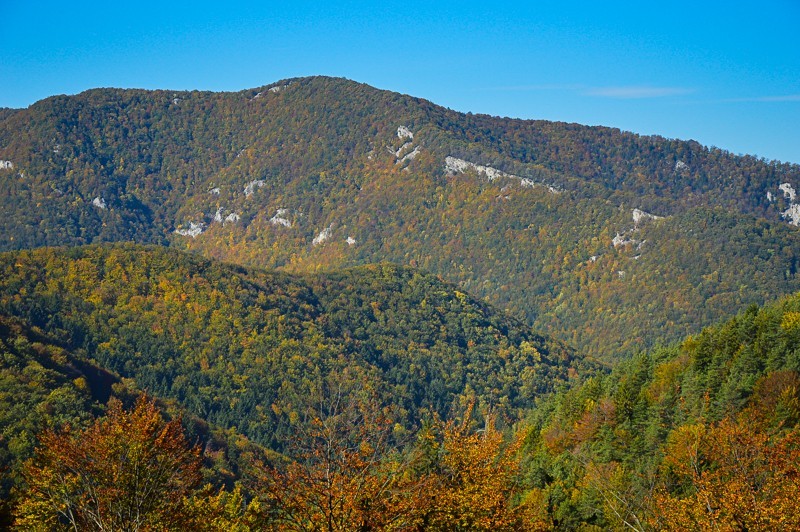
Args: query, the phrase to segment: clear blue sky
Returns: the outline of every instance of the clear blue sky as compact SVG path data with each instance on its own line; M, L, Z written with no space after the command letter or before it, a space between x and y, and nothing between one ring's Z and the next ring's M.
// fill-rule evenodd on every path
M260 86L282 78L319 74L341 76L390 90L411 94L457 110L523 118L537 118L612 126L640 133L692 139L732 151L800 163L800 0L636 2L588 1L464 2L406 0L389 2L338 1L182 2L141 0L130 2L0 0L0 107L24 107L53 94L72 94L94 87L236 90Z

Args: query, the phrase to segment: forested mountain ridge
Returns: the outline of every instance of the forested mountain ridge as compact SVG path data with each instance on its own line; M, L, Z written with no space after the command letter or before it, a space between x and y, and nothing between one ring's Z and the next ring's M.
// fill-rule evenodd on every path
M644 137L607 128L456 113L426 101L339 79L317 77L288 80L257 89L225 93L96 89L79 95L50 97L24 110L5 110L0 117L0 193L3 216L0 220L0 249L127 240L176 246L232 262L302 272L386 261L423 268L460 285L462 289L527 318L536 328L563 339L583 351L609 359L661 341L675 340L742 307L800 289L796 268L800 245L792 222L796 222L795 187L800 186L800 166L737 156L692 142Z
M578 357L567 346L536 334L525 323L492 308L432 275L386 263L321 274L286 274L224 264L160 246L107 244L66 248L47 248L0 253L0 472L0 523L7 518L10 488L23 486L20 473L45 429L85 426L104 409L110 395L129 399L143 391L188 414L189 441L200 448L207 468L206 477L217 485L239 478L243 470L300 442L314 422L308 412L320 412L321 394L334 393L347 405L369 400L392 421L391 435L398 442L412 441L424 423L455 416L473 406L505 425L516 422L545 397L602 370L600 365Z
M597 365L576 357L565 345L540 337L524 324L490 308L432 276L390 265L367 266L332 274L297 276L223 265L165 248L109 245L0 253L0 312L47 334L94 364L124 378L132 379L140 389L178 402L191 413L223 428L234 428L256 442L280 450L289 438L308 399L331 373L351 385L375 391L406 430L412 430L427 414L445 416L469 401L513 419L572 378L597 371Z

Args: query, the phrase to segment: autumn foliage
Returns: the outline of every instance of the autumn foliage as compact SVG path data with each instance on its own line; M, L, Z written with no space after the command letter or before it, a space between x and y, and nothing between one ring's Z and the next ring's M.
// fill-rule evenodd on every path
M437 441L430 433L422 433L429 446L437 450L438 459L428 480L427 507L419 509L421 516L418 522L423 530L531 530L536 528L536 521L529 518L526 506L521 502L522 488L519 482L521 437L515 437L509 441L495 426L491 417L487 419L483 428L477 431L471 430L469 413L460 424L452 421L443 426L441 441Z
M401 459L392 435L393 424L387 414L374 400L358 401L344 395L338 386L324 395L318 407L309 409L307 421L296 426L296 438L291 448L292 458L288 463L258 464L253 491L264 499L265 519L278 530L313 531L402 529L413 509L415 490L414 482L406 476L407 461Z
M340 404L338 396L328 416L316 415L298 437L301 449L289 464L259 465L259 477L253 491L263 498L267 523L279 530L305 531L428 530L528 530L533 528L526 518L524 505L520 503L521 487L518 482L520 438L509 440L489 420L479 432L472 429L471 406L460 423L435 421L419 432L415 441L401 448L389 417L373 403Z
M23 466L26 485L19 493L16 525L27 530L262 530L295 531L540 530L570 528L552 505L553 492L528 485L523 479L524 429L513 436L496 428L493 415L473 416L473 402L459 420L442 421L435 417L413 436L401 430L372 394L338 388L321 400L295 427L297 439L289 457L253 461L247 489L199 489L200 451L189 447L178 421L164 422L154 402L142 397L130 412L113 398L106 416L82 431L70 428L42 433L35 457ZM595 437L589 434L569 442L572 457L581 463L583 472L571 497L597 496L596 509L605 513L605 527L639 530L800 530L796 501L800 488L800 431L794 422L800 412L799 376L793 372L778 372L759 382L751 406L718 422L685 423L671 431L649 491L636 486L638 472L622 461L601 462L580 447ZM576 425L578 433L586 426L584 414Z
M199 451L188 446L178 421L164 422L154 402L142 396L131 411L124 410L121 402L111 399L107 415L83 431L68 427L60 431L47 431L42 434L36 456L25 464L24 475L26 483L17 512L17 525L24 529L43 530L66 528L77 530L164 530L179 529L186 525L188 517L183 507L184 499L199 482Z
M797 498L800 493L800 431L796 428L785 433L769 434L758 421L746 413L734 419L727 419L713 426L691 425L682 427L675 432L668 446L662 467L664 480L674 479L673 486L667 482L654 494L652 508L655 517L650 521L654 529L665 530L689 529L712 530L800 530L800 514L797 510Z
M269 406L293 440L278 452L239 452L235 446L205 445L206 475L218 484L198 489L199 451L190 449L177 422L164 422L152 401L141 399L130 413L112 399L105 416L82 431L80 418L61 430L41 433L35 457L17 469L23 479L10 503L18 526L29 529L146 530L410 531L425 530L800 530L797 496L800 486L800 349L800 298L795 297L778 306L749 310L730 322L673 347L634 357L605 377L597 376L541 402L525 421L503 426L503 409L492 410L480 396L462 396L450 404L457 414L443 421L431 408L416 426L403 424L407 414L389 400L369 372L352 366L332 372L304 372L304 393L288 393ZM239 466L214 479L214 464L235 464ZM13 344L19 357L28 352L21 339ZM44 349L30 342L31 357Z

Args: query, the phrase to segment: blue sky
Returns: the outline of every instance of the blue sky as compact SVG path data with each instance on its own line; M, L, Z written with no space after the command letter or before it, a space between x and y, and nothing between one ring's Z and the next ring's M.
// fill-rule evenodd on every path
M246 2L125 2L0 0L0 107L24 107L53 94L72 94L96 87L236 90L264 85L282 78L320 74L345 77L386 89L411 94L460 111L605 125L641 133L695 140L732 151L800 163L800 0L659 2L550 2L446 2L408 0L389 2L308 2L301 0Z

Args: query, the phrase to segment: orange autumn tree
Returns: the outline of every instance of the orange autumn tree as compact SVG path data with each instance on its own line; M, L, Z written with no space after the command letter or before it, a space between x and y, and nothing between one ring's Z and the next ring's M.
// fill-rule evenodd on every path
M367 384L347 379L351 376L345 371L343 376L332 377L318 388L314 406L308 406L303 414L305 419L296 423L294 440L288 451L291 458L287 463L256 463L253 492L262 495L264 520L275 530L310 531L391 530L407 529L420 496L419 481L410 475L409 460L401 451L389 410L381 406Z
M506 439L489 417L481 430L473 430L471 405L462 421L434 422L420 432L415 445L402 450L389 415L374 400L359 398L350 391L337 390L329 395L306 424L298 427L293 460L286 464L258 464L258 480L252 491L263 494L264 520L277 530L307 531L526 530L542 529L543 525L534 519L522 499L522 489L518 482L521 437Z
M756 388L750 407L738 415L727 418L716 424L683 425L673 432L667 445L661 471L664 482L652 498L653 517L650 523L652 528L662 530L688 529L707 530L800 530L800 513L796 500L800 492L800 425L796 424L800 410L800 379L795 372L775 372L762 380Z
M189 517L184 510L184 501L200 481L200 463L199 450L188 447L179 421L164 422L153 400L142 396L131 411L126 411L117 399L109 401L107 415L84 430L76 430L68 426L60 431L47 431L41 435L35 457L25 464L23 471L26 486L22 491L16 514L16 525L25 529L42 530L115 530L124 531L181 529L187 526Z

